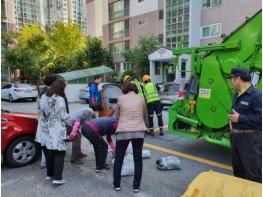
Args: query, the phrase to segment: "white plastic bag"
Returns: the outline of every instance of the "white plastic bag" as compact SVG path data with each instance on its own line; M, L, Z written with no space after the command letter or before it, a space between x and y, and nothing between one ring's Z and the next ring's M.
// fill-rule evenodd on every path
M124 158L123 164L122 167L121 176L130 176L134 175L134 164L133 155L131 154L127 154ZM112 161L113 165L114 163L114 158Z
M142 150L142 157L143 159L150 158L151 157L151 153L150 150Z
M128 155L124 157L124 159L122 167L121 176L132 176L134 173L134 163L133 156L132 154L128 154Z
M181 163L179 159L175 156L169 156L161 158L156 161L157 168L161 170L179 170L181 167Z

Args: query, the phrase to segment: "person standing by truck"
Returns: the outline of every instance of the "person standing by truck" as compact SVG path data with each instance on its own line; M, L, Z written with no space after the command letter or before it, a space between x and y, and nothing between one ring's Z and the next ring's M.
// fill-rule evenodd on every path
M148 112L149 131L150 136L154 136L154 127L153 122L154 112L156 113L158 120L158 124L161 136L164 135L163 128L162 110L162 106L161 104L159 95L154 83L152 83L149 75L145 75L143 76L144 88L144 94L146 99Z
M123 79L124 83L129 83L127 82L133 83L136 87L138 91L137 95L140 96L144 97L143 86L143 84L142 84L135 78L128 75L126 75Z
M234 176L242 178L261 183L262 181L262 150L261 152L262 143L262 93L256 90L250 82L251 78L249 71L244 68L238 67L232 69L231 73L227 78L231 78L231 82L236 92L233 100L232 109L228 116L231 126L231 131L230 138L232 150L232 163L234 174Z

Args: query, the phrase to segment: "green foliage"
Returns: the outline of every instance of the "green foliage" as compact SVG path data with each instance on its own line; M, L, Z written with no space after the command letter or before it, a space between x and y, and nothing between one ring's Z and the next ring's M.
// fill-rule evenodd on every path
M50 28L46 27L48 38L53 51L56 58L60 58L62 57L66 59L68 59L74 56L85 48L85 38L82 33L77 24L73 24L70 20L69 23L65 25L63 22L56 22L53 27Z
M145 74L149 74L149 64L148 55L156 49L158 44L158 40L157 37L153 36L149 36L151 37L146 37L140 38L136 47L127 51L125 54L123 54L124 57L126 62L131 65L138 75L137 77L140 77L144 75Z
M7 48L3 54L2 62L4 66L8 66L11 68L11 72L20 68L23 79L32 80L36 80L49 73L58 73L104 65L112 67L113 63L109 50L103 47L101 38L91 37L85 38L78 26L70 21L67 25L59 21L52 26L45 26L43 31L36 23L31 26L25 25L22 26L22 31L15 33L2 33L2 45Z
M113 65L113 61L110 54L109 50L103 48L103 46L101 38L94 37L88 36L87 39L86 43L85 56L86 63L90 66L88 67L95 67L103 65L109 66Z

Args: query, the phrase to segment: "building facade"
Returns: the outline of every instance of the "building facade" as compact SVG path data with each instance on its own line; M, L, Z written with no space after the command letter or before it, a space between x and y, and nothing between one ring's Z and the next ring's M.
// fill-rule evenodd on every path
M43 27L46 25L52 25L57 21L61 21L66 23L70 20L75 23L79 25L80 29L83 31L84 35L87 35L87 4L86 0L1 0L2 18L2 22L1 26L3 30L10 31L20 31L22 27L22 24L26 24L30 25L36 23Z
M104 45L110 48L116 67L116 71L119 71L121 73L131 68L123 60L122 54L131 48L134 48L137 44L138 40L142 37L153 35L159 37L162 45L163 35L163 0L106 0L104 4L104 10L106 10L103 21L103 39Z
M167 65L171 65L174 60L172 53L172 48L185 47L191 47L210 44L208 43L218 43L222 42L223 38L228 35L239 26L246 21L247 18L253 16L258 10L262 9L261 0L164 0L164 29L163 27L164 34L164 45L166 48L156 50L156 51L149 55L151 76L155 79L155 82L166 82L173 79L171 77L167 78L165 72ZM179 83L184 83L188 81L190 77L191 65L191 56L187 55L184 55L179 57L178 65L175 72L175 81ZM163 54L167 54L166 58L164 59L162 54L159 53L161 50Z

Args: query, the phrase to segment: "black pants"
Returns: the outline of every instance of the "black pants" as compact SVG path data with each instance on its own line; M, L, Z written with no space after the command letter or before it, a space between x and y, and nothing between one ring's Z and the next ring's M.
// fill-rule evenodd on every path
M149 127L150 129L154 127L153 122L154 112L156 113L158 120L158 125L159 127L163 127L162 110L162 106L160 101L155 101L147 104L148 113Z
M255 134L231 134L230 141L231 139L232 153L232 163L234 174L234 176L254 181L261 183L262 182L261 177L262 179L262 166L261 164L262 154L261 150L262 142L261 132L259 132Z
M143 138L136 138L138 139L124 140L117 140L116 143L116 151L114 165L114 171L113 175L114 181L113 183L115 187L119 187L120 186L121 178L121 174L122 166L125 154L126 151L130 141L131 141L133 150L133 157L135 166L134 175L133 188L136 189L140 188L140 184L141 182L143 165L142 158L142 151L144 140Z
M64 165L64 160L66 151L51 150L46 148L47 147L43 147L44 154L46 159L47 175L48 176L52 177L55 180L62 180L62 176Z
M105 168L107 157L108 149L108 145L102 136L95 134L89 126L84 123L82 125L82 129L81 131L84 136L93 144L94 151L96 163L96 169L101 169Z

